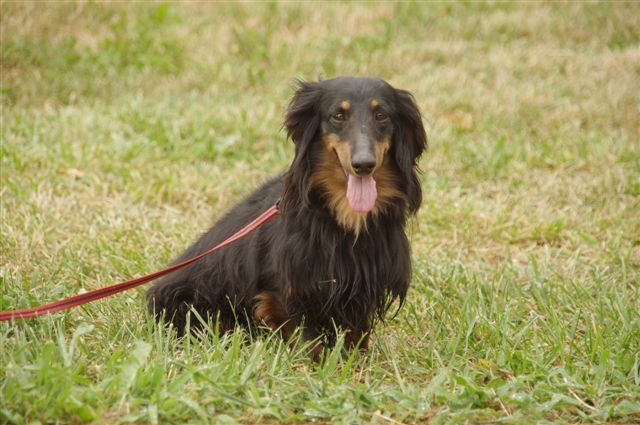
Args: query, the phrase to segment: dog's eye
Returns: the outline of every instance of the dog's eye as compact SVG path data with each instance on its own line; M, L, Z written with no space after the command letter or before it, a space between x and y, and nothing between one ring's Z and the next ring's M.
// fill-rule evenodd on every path
M346 117L344 113L340 112L333 114L331 118L335 121L340 122L342 122L346 120Z
M380 112L376 112L374 116L375 120L380 122L384 121L388 119L388 115L384 113Z

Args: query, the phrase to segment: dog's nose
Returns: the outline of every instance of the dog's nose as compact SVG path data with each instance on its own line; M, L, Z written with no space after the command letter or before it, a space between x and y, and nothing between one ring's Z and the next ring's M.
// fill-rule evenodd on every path
M366 175L371 173L376 165L375 160L370 160L364 159L356 160L355 157L353 162L352 160L352 166L354 171L359 175Z

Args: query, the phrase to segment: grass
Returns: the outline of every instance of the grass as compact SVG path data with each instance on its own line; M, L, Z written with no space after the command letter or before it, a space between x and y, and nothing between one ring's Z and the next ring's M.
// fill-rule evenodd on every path
M368 354L344 353L339 344L320 366L270 334L192 337L181 341L146 320L142 288L52 316L0 324L0 423L306 423L638 423L640 419L640 35L640 8L635 3L418 3L294 4L29 3L6 1L0 3L1 55L1 310L38 305L161 268L231 205L290 162L292 151L279 126L296 77L374 74L414 93L424 114L431 149L422 162L425 203L411 226L414 276L408 301L398 316L377 329Z

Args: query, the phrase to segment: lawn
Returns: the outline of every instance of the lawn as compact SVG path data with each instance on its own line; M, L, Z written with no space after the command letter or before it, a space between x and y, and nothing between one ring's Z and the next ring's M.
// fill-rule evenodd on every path
M426 423L639 423L640 407L640 4L619 2L587 3L255 3L32 3L0 2L1 141L0 310L34 306L161 269L235 202L289 164L293 151L280 126L295 80L342 75L377 75L414 94L423 113L431 147L421 162L424 203L409 229L413 252L413 278L408 300L398 315L377 328L368 354L345 353L339 344L320 365L270 333L178 338L147 320L143 287L65 312L39 318L0 323L0 423Z

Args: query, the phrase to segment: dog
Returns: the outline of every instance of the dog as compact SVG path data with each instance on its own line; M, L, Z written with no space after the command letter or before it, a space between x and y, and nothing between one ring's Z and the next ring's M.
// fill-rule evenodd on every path
M405 300L411 276L410 247L405 231L406 222L419 208L422 198L417 161L427 146L427 138L419 110L412 95L380 79L369 77L340 77L316 82L299 82L284 118L284 128L295 146L295 156L287 172L269 181L234 207L178 259L174 264L199 254L228 237L279 200L280 215L253 233L213 254L171 274L149 289L147 296L149 308L158 321L172 324L181 334L189 322L191 327L202 326L201 322L187 316L193 308L202 318L216 321L219 332L228 332L238 324L250 328L256 325L266 326L288 338L299 328L304 340L317 341L311 352L317 357L326 346L334 345L339 331L344 333L345 347L366 349L374 326L397 301L399 310Z

